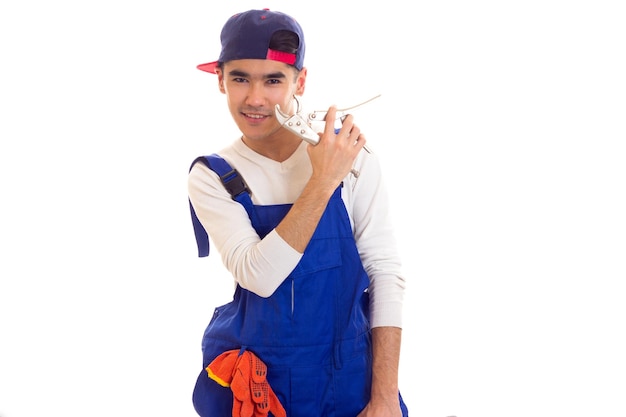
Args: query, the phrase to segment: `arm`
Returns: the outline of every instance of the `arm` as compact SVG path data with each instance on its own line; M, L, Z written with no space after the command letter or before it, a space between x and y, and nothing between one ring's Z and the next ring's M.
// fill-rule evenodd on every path
M293 248L300 253L303 253L313 234L331 196L335 190L350 171L357 156L365 143L365 139L361 135L361 139L354 145L354 140L345 139L349 132L352 138L360 137L360 129L353 122L353 116L347 116L340 131L336 136L334 130L334 122L327 122L324 133L317 145L307 147L313 170L312 176L299 197L294 203L290 211L276 228L276 232ZM335 121L336 109L332 106L327 115L328 120Z
M210 237L211 257L220 254L224 265L238 284L262 297L270 296L300 260L302 255L289 246L274 230L261 239L252 225L245 208L231 197L222 184L217 174L203 164L195 164L188 177L188 190L189 198L200 221Z
M201 164L196 164L191 170L188 181L189 197L200 221L210 236L213 250L218 250L226 267L241 286L263 297L269 297L297 265L315 229L331 195L350 170L356 155L365 143L364 139L356 146L345 139L346 134L335 135L331 125L321 138L318 146L307 146L306 164L311 170L302 180L301 185L297 185L291 210L277 227L261 240L256 233L244 208L232 199L221 183L217 175ZM267 181L262 169L248 179L253 182L258 178L258 183L251 188L260 192L259 198L274 193L273 183ZM360 131L348 117L344 123L344 129L352 129L354 134L359 135ZM285 199L285 194L275 194L274 198ZM248 147L233 153L251 152Z
M367 155L358 161L356 168L362 174L350 184L347 188L354 225L355 238L364 267L370 279L370 318L372 329L372 350L373 356L371 398L369 403L358 417L396 417L402 414L399 402L398 371L401 343L403 299L405 283L391 219L387 192L380 166L375 155Z
M382 417L397 417L402 415L399 400L398 373L401 339L401 329L394 327L376 327L372 331L373 366L372 371L372 385L370 401L366 407L357 417L367 417L371 416Z

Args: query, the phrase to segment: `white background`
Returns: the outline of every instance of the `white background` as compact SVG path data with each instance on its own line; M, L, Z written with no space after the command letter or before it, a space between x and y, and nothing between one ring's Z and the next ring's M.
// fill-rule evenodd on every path
M410 3L395 1L294 2L282 1L247 2L113 0L106 2L60 0L3 2L0 8L0 417L194 416L190 395L201 364L200 339L214 307L231 299L232 285L216 253L207 259L197 259L187 204L186 174L193 157L216 151L237 136L213 76L196 70L194 65L218 58L219 33L225 20L236 11L266 7L287 12L300 20L307 36L308 86L304 98L311 107L346 106L382 92L381 98L355 114L373 150L380 155L390 190L408 284L400 387L414 417L554 416L626 416L625 302L626 254L625 141L626 90L625 15L616 1L437 1Z

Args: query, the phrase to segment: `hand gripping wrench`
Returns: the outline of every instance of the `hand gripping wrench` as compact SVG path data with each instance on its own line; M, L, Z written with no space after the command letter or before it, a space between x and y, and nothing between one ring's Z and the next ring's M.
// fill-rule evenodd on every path
M300 113L300 103L296 96L294 96L297 106L296 113L291 116L282 112L278 103L275 107L275 114L277 119L283 127L294 133L310 144L315 145L319 142L319 137L318 132L323 132L323 126L317 126L314 130L314 124L323 123L328 112L327 110L310 112L304 118ZM381 96L379 94L359 104L342 109L338 109L336 113L337 120L343 121L348 114L347 111L359 107ZM364 150L371 154L371 151L364 145ZM336 134L340 129L335 129Z

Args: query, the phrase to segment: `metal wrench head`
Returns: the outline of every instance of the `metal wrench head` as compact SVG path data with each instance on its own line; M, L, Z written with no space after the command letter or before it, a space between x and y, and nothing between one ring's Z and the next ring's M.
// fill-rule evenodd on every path
M316 145L319 140L319 135L312 129L310 125L299 113L299 103L296 98L298 105L298 110L295 114L290 116L282 111L279 104L275 104L275 115L281 126L294 133L307 142Z

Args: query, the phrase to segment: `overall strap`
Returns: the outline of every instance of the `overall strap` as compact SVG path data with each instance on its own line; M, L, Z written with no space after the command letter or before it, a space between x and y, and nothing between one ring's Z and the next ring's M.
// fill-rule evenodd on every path
M220 178L224 186L234 200L243 205L247 212L253 224L256 224L256 212L250 196L250 191L242 177L237 170L231 167L223 158L216 154L212 154L205 156L201 156L195 159L190 166L190 170L197 162L201 162L216 173ZM190 201L189 202L191 217L198 249L198 257L206 257L209 253L209 244L208 235L200 222Z

